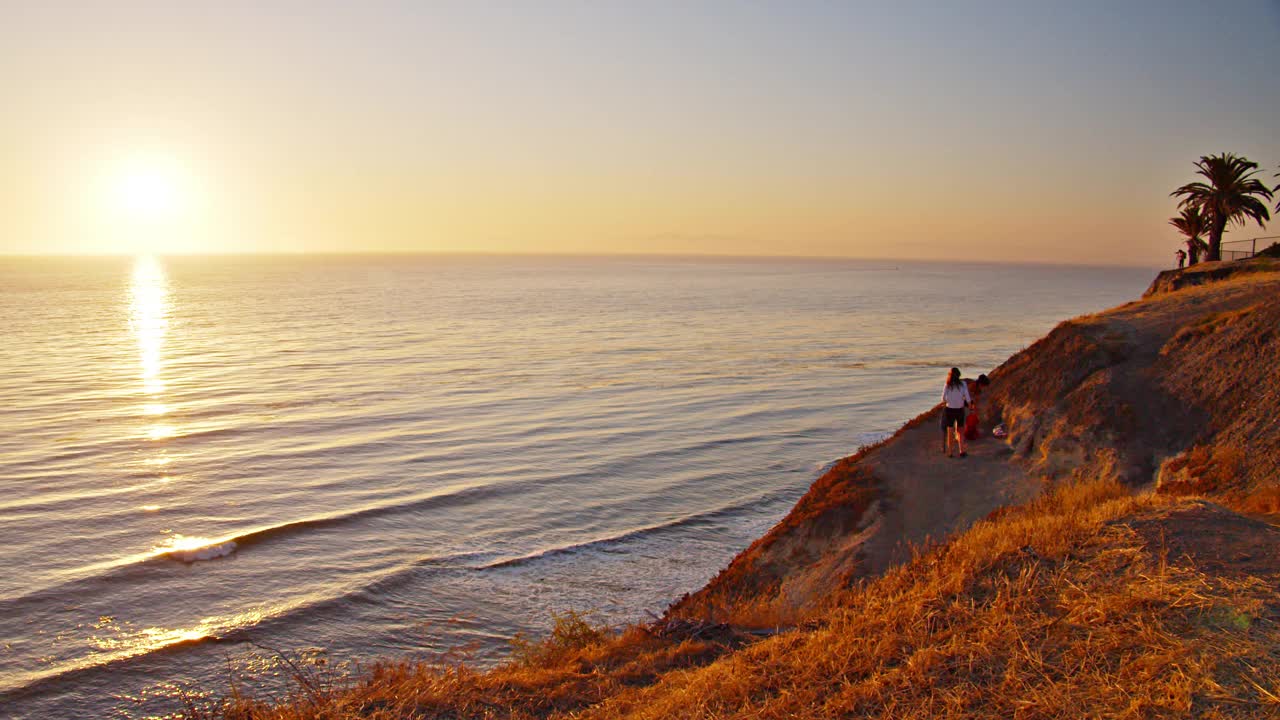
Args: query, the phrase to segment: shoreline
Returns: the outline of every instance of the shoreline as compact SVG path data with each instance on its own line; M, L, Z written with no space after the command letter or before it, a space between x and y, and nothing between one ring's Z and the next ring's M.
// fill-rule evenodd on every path
M974 447L964 467L983 479L972 487L927 473L942 461L935 454L937 433L931 409L909 422L887 438L829 465L787 518L739 556L745 559L771 543L765 542L778 530L771 556L760 551L751 562L750 572L769 571L775 575L749 577L729 593L729 583L717 577L695 595L719 595L712 612L694 611L691 605L673 607L656 627L659 632L724 632L707 628L730 627L724 644L743 647L781 628L797 628L821 603L821 598L846 593L849 588L872 580L915 556L912 543L928 542L932 548L946 535L957 535L966 527L1035 501L1042 491L1073 479L1062 460L1080 447L1043 447L1066 442L1043 425L1045 418L1022 429L1039 436L1029 448L1017 432L1005 445L986 439ZM1139 303L1135 300L1117 308L1061 323L1053 332L1003 363L993 379L1012 372L1003 396L1013 419L1029 410L1015 407L1011 401L1043 402L1045 398L1029 398L1016 386L1045 384L1047 377L1028 384L1018 379L1029 371L1018 362L1034 368L1044 364L1044 357L1030 357L1068 348L1083 365L1056 365L1050 375L1079 370L1083 377L1062 382L1062 387L1078 386L1090 375L1109 372L1132 357L1134 343L1104 317ZM1032 478L1026 469L1029 464L1058 477ZM928 494L935 483L951 491L945 496ZM1241 308L1238 298L1222 305L1229 313ZM964 498L948 506L940 498ZM920 501L914 506L903 504L902 497ZM772 561L783 554L790 565ZM1218 294L1199 287L1190 292ZM504 672L501 663L490 672ZM916 484L904 485L904 477Z

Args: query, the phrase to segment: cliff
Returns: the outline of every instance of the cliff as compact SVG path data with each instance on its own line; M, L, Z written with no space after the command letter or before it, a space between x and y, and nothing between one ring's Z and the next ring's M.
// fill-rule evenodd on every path
M1191 286L1217 282L1221 280L1246 274L1274 272L1280 269L1280 243L1265 250L1269 255L1261 255L1253 260L1241 262L1214 262L1200 263L1181 270L1169 270L1159 273L1143 296L1145 298Z
M1003 422L1010 435L1003 441L988 437L971 444L968 459L948 459L940 453L939 407L909 422L891 438L840 462L819 479L783 521L739 556L704 589L677 602L669 612L675 616L742 622L787 619L856 579L880 573L906 559L922 544L946 538L1003 507L1025 503L1051 487L1080 478L1113 479L1135 488L1163 483L1166 489L1209 494L1245 511L1275 513L1280 507L1280 261L1261 259L1248 262L1201 264L1187 270L1161 273L1141 301L1068 321L990 373L992 384L982 399L985 430Z
M1244 718L1280 717L1280 419L1280 268L1261 260L1161 275L1141 301L1065 322L991 373L993 384L983 399L986 429L1003 422L1010 436L977 441L964 460L942 456L936 408L907 423L894 437L834 464L778 525L741 554L708 586L676 603L660 621L619 630L593 628L575 616L558 618L550 638L518 645L511 662L483 672L458 664L385 663L354 677L293 665L298 680L293 695L264 703L240 695L187 708L187 718L354 718L547 719L911 717L1177 717Z

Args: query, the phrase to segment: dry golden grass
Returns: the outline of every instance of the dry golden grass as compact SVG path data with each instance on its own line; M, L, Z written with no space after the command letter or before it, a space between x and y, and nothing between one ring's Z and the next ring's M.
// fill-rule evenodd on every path
M699 671L672 676L654 687L633 691L583 715L592 718L993 717L1180 717L1193 711L1207 717L1258 717L1280 713L1280 635L1264 604L1274 597L1274 579L1223 580L1169 562L1117 519L1158 511L1169 502L1155 497L1132 498L1116 485L1095 483L1064 490L1027 509L978 526L952 543L842 597L819 630L794 633L741 651Z
M1178 330L1168 342L1160 351L1162 355L1166 355L1177 352L1181 346L1189 341L1205 337L1229 328L1246 319L1262 308L1260 303L1248 307L1206 315Z
M1168 460L1161 465L1158 480L1158 492L1173 495L1200 495L1230 488L1235 481L1246 458L1244 452L1238 448L1221 445L1209 446L1199 445Z
M1280 629L1277 625L1276 575L1213 575L1145 540L1133 523L1161 523L1181 501L1158 495L1135 496L1115 482L1090 482L1062 488L1025 507L1005 512L879 578L857 584L812 611L811 623L745 647L732 640L662 638L638 628L611 634L586 626L577 618L561 618L551 639L525 648L516 661L487 672L407 664L383 665L345 688L315 699L302 692L285 705L267 706L240 699L228 702L210 717L253 719L348 718L704 718L945 717L949 718L1202 717L1280 717ZM1275 546L1256 549L1274 556Z
M731 632L709 633L707 638L681 637L678 632L663 637L644 627L632 627L619 632L590 626L579 616L573 613L556 617L551 636L537 642L515 641L510 662L486 672L459 665L396 662L379 664L354 677L338 677L307 667L295 668L293 688L286 696L265 700L243 697L237 692L215 703L192 703L181 716L189 720L300 720L304 718L354 719L447 718L498 718L514 720L559 717L600 701L631 686L651 684L664 673L707 663L741 645L741 639Z
M1231 506L1241 512L1252 514L1270 516L1274 522L1280 521L1280 478L1271 485L1243 494L1237 498L1232 498Z

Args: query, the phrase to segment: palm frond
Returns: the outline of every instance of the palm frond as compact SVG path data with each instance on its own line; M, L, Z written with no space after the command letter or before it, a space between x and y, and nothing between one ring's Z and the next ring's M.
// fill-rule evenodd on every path
M1172 218L1167 222L1188 238L1194 240L1208 231L1208 220L1195 205L1181 208L1181 214L1177 217Z
M1256 197L1243 197L1234 208L1235 212L1230 215L1231 222L1241 225L1247 225L1247 219L1251 219L1261 226L1270 219L1269 207ZM1270 194L1265 196L1270 199Z
M1233 153L1222 153L1218 155L1203 156L1194 164L1204 181L1191 182L1174 190L1170 196L1179 197L1179 209L1196 208L1205 216L1209 225L1244 224L1251 219L1261 224L1270 219L1269 211L1262 199L1271 200L1274 192L1254 176L1258 170L1258 164ZM1275 191L1280 192L1280 185Z

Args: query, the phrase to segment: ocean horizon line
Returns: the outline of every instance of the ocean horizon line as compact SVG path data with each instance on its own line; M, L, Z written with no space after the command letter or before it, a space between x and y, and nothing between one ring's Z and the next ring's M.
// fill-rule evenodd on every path
M449 258L502 259L654 260L681 261L752 262L782 261L799 262L848 262L921 265L942 264L971 266L1002 265L1024 267L1041 266L1045 267L1160 270L1160 265L1139 263L1090 263L1070 261L951 258L946 257L916 258L821 255L683 253L529 252L400 250L340 251L336 250L302 251L283 251L265 252L150 252L88 253L0 253L0 260L69 260L124 259L142 257L173 258L271 258L275 259L316 258L436 257Z

